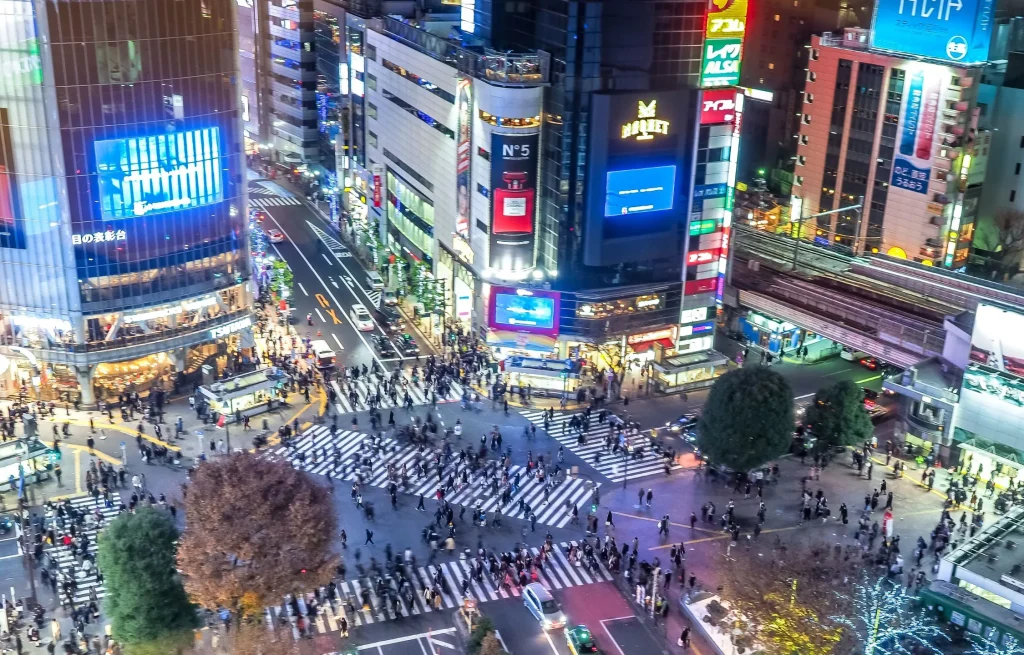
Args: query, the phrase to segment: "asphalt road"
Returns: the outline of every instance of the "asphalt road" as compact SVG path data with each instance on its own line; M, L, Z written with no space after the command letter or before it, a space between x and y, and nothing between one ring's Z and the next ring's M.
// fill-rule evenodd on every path
M371 312L377 305L376 299L367 293L364 270L354 257L338 259L323 245L308 223L314 223L319 229L330 232L330 228L315 212L305 205L265 206L268 217L263 224L265 229L277 228L285 235L286 241L271 245L272 251L289 263L294 275L294 295L288 300L296 320L296 330L304 337L325 340L336 353L338 363L347 366L369 364L374 360L389 370L404 359L400 357L382 358L372 346L371 336L384 334L379 325L375 325L372 331L359 331L351 318L352 305L361 304ZM312 314L313 326L307 325L306 316ZM421 351L425 345L420 343Z

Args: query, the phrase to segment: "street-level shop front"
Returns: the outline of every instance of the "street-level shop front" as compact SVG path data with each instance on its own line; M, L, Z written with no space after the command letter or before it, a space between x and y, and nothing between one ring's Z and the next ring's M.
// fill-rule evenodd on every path
M655 391L661 393L673 393L689 391L711 386L716 378L728 371L728 359L722 354L714 350L674 355L652 363L653 374L650 379Z
M522 390L528 390L528 395L547 396L575 395L580 385L579 366L570 360L545 359L511 356L502 361L499 368L508 389L513 393L518 393Z
M746 316L739 317L740 329L745 339L750 343L776 356L783 352L789 356L801 356L805 361L812 362L831 357L838 354L843 349L841 345L816 333L785 321L769 317L754 311L749 311ZM807 351L806 356L801 354L804 347Z
M202 385L199 390L209 406L210 410L218 416L223 416L227 422L234 422L241 418L272 410L284 402L291 379L284 371L275 367L265 367L248 373L224 379L209 385Z

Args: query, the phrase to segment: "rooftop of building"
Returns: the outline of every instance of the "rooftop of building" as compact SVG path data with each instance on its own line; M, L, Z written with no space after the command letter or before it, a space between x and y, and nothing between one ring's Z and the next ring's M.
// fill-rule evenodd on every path
M465 75L500 86L537 86L549 82L550 55L543 51L512 52L495 50L477 38L472 38L460 29L460 23L447 14L411 18L381 17L368 22L369 27L398 41L426 55L456 68Z
M945 390L953 394L958 394L962 381L963 371L939 357L931 357L914 366L915 380L934 388Z
M865 52L880 56L889 57L899 60L934 62L938 64L953 65L958 68L983 68L988 62L968 63L954 63L911 54L873 48L871 44L871 30L867 28L849 27L838 33L826 32L818 37L821 46Z
M1024 507L1013 507L1004 515L989 525L944 557L945 560L977 575L998 582L1019 592L1024 592Z

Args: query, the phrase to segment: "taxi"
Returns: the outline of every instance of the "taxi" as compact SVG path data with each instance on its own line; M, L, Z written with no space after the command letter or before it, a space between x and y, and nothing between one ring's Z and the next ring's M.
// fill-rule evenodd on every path
M571 628L567 627L565 632L568 648L573 655L578 655L586 653L600 653L588 628L584 625L579 625Z

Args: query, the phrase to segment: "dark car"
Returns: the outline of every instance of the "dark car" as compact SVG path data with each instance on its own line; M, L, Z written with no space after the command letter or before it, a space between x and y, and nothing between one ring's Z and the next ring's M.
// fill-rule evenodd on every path
M666 428L675 433L679 433L691 428L694 428L698 423L700 417L698 413L691 412L683 414L673 421L666 423Z
M398 340L397 346L402 355L408 357L413 357L419 355L421 349L410 334L402 334Z
M397 335L403 332L403 324L401 316L396 308L388 306L382 306L374 310L374 315L379 326L387 333L391 335Z
M866 357L859 360L859 363L863 366L873 371L878 369L880 365L879 361L874 357Z
M384 357L393 357L397 355L397 353L389 338L383 335L373 335L371 339L375 348L380 355Z

